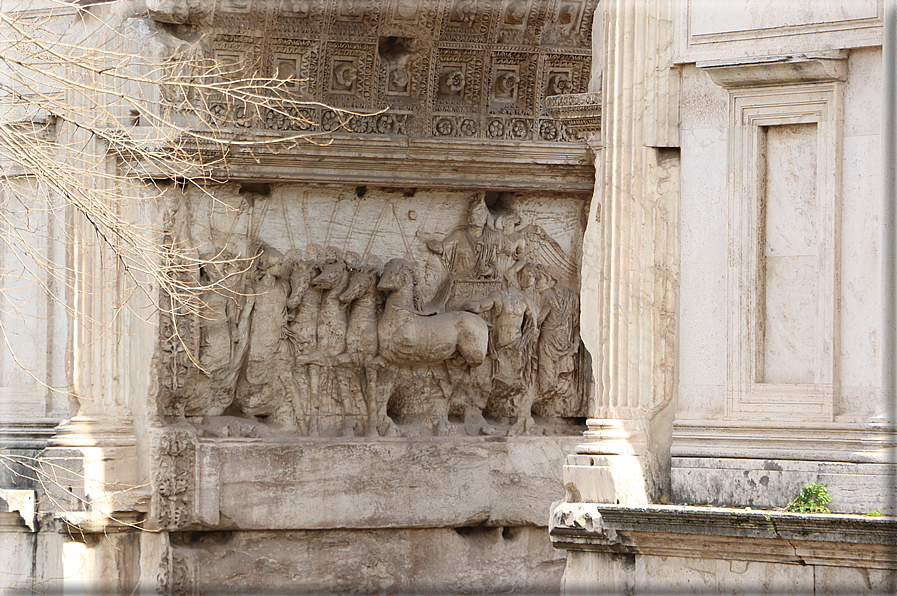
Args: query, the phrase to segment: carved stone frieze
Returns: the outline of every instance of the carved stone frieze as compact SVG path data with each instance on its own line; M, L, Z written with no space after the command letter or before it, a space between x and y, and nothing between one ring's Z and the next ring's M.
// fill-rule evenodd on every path
M590 28L596 0L288 0L282 3L271 0L221 0L195 14L185 7L178 11L179 2L151 2L152 15L159 20L201 23L204 34L200 49L223 66L223 78L233 80L255 76L285 81L278 92L285 103L282 113L252 114L234 100L208 99L223 126L278 131L313 130L426 138L458 137L543 142L576 141L575 133L540 135L541 121L547 118L543 105L545 96L587 91L590 63ZM363 116L334 121L326 118L328 112L313 103L364 113L380 111L405 115L403 126L373 126L356 124ZM487 115L514 117L498 136Z
M213 253L233 257L235 262L203 266L199 276L209 289L197 319L195 351L185 354L180 375L189 381L177 393L166 387L171 356L160 357L165 416L171 424L186 419L207 436L397 436L555 432L582 415L587 368L579 340L578 258L575 238L554 239L540 223L565 232L580 225L573 202L561 212L543 203L513 202L486 204L485 193L477 193L467 206L458 227L434 234L434 227L411 229L432 215L412 208L400 217L393 199L371 201L376 220L364 219L365 205L356 204L349 220L341 221L333 204L324 243L314 242L307 217L285 224L305 226L307 242L278 249L253 235L244 236L242 249L230 242ZM157 493L159 524L170 529L189 525L194 447L188 431L178 430L161 440ZM372 242L383 234L396 239L377 249ZM169 355L171 342L161 342L159 351Z
M546 107L549 113L553 115L567 127L584 133L601 131L602 97L600 93L581 93L583 94L551 95L546 98Z

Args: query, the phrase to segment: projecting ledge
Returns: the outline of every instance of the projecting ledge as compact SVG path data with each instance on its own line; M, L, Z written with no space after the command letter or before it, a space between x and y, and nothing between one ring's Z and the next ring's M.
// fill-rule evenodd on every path
M764 86L847 81L847 51L842 51L808 54L775 56L729 60L700 61L696 63L697 67L707 73L716 84L728 89L746 87L759 87Z
M602 111L602 95L598 93L580 93L578 94L570 94L549 96L545 98L545 106L547 111L564 124L580 133L597 133L601 131Z
M382 135L357 136L334 134L313 143L267 133L247 134L243 136L199 143L200 155L194 159L205 164L205 169L194 171L193 176L215 179L266 182L305 182L372 185L377 186L523 191L591 192L594 185L594 166L586 142L487 141L478 139L415 139ZM162 174L146 164L131 164L136 172L151 178Z
M894 547L897 543L897 517L872 517L857 515L822 514L802 514L777 511L755 511L727 508L652 505L637 507L579 503L560 503L552 513L550 536L555 547L567 550L624 553L665 557L670 556L844 566L886 569L897 569Z

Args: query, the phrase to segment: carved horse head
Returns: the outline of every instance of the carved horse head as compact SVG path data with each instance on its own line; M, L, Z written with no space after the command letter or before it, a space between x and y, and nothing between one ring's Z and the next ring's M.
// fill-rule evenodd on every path
M418 292L417 280L412 264L403 259L396 258L389 261L384 268L377 287L380 290L391 292L399 292L405 288L411 286L412 305L414 309L420 309L420 298Z
M328 290L336 288L347 276L347 268L345 262L341 260L332 259L328 259L321 268L321 273L310 282L313 286L322 288Z
M382 266L378 259L376 262L367 266L358 266L352 274L346 289L339 297L339 301L344 304L348 304L363 296L369 292L376 292L378 281Z
M383 273L377 286L379 290L388 291L399 291L412 281L411 274L410 264L403 259L396 258L389 261L384 268Z

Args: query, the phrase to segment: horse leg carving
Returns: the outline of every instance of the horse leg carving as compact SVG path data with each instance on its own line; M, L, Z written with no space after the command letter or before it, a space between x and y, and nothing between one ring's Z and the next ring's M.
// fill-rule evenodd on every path
M488 348L488 328L483 320L471 314L471 318L466 318L459 322L458 350L471 367L477 367L484 363Z
M448 418L453 396L457 385L450 378L448 369L448 365L443 362L441 367L429 367L431 374L438 384L443 395L443 399L436 401L433 405L433 411L430 417L432 423L431 426L432 431L435 436L445 436L451 433L450 424Z
M371 437L378 436L400 436L400 431L389 417L387 411L389 398L395 386L394 371L389 370L382 359L378 357L365 364L365 373L367 380L367 402L369 415L367 436Z

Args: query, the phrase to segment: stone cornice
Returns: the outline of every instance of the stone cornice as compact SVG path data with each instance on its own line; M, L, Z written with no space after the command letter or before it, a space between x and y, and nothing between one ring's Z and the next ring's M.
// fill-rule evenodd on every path
M779 85L847 81L847 51L816 54L808 54L764 57L760 58L746 58L735 60L697 61L696 66L707 73L715 83L727 89Z
M242 149L226 143L201 146L202 161L209 164L203 175L212 179L259 182L310 182L403 187L580 192L591 192L594 182L594 168L586 142L557 143L503 142L484 142L480 140L436 140L399 138L380 136L363 138L333 135L331 142L324 144L302 143L297 147L293 142L259 148ZM148 178L157 174L152 170L143 170Z
M0 420L0 448L31 449L42 449L46 447L56 431L57 426L62 420L49 418L24 419L9 418Z
M656 505L640 507L581 503L560 503L552 513L550 536L555 547L564 549L666 556L730 559L798 564L849 565L887 569L897 569L897 560L893 553L897 540L897 518L831 514L801 514L776 511L752 511L739 509Z
M841 423L776 423L768 421L756 422L677 421L674 425L672 452L673 457L727 457L777 459L794 459L817 461L884 463L888 461L887 450L897 448L897 439L892 428L884 424L869 424L862 426L847 426Z
M578 94L554 95L545 98L545 107L548 112L569 128L581 133L600 132L602 115L602 97L600 93L580 93Z

